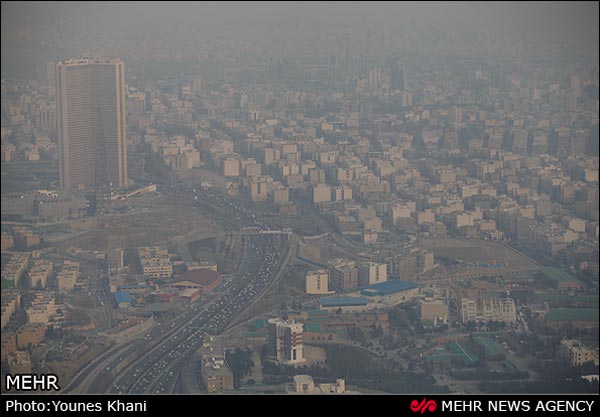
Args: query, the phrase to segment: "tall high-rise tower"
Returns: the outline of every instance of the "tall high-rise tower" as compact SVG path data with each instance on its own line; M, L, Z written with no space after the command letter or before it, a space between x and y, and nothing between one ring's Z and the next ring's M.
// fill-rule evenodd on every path
M401 90L405 91L408 90L405 67L404 66L399 58L395 58L392 62L390 69L390 84L391 90Z
M57 63L57 92L58 112L60 185L64 188L93 190L104 194L107 190L126 186L128 181L127 176L126 116L125 95L124 64L118 59L79 58Z

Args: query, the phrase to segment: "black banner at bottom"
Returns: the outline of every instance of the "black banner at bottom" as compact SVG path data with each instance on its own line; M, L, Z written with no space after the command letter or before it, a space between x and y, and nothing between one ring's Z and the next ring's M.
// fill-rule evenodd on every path
M88 394L78 395L15 395L5 394L1 396L2 414L7 415L92 415L110 415L171 413L175 410L211 410L214 406L225 412L241 409L260 411L276 410L279 404L302 410L308 405L324 411L330 408L338 412L356 412L359 406L376 407L381 410L389 407L400 415L421 415L425 416L458 413L480 414L515 413L521 415L563 412L574 413L595 413L599 411L598 403L599 395L513 395L433 395L419 394L397 395L315 395L305 394L271 395L95 395Z

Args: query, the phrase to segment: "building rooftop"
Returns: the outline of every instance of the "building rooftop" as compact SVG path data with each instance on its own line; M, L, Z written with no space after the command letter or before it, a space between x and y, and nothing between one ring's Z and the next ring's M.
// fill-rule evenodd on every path
M416 288L418 287L416 283L405 281L397 280L393 279L395 280L391 280L371 285L361 290L361 294L368 296L383 296Z
M501 354L502 350L498 344L490 338L486 336L475 336L474 338L475 342L481 346L484 350L487 355L492 355L492 356Z
M23 324L20 329L28 328L45 327L46 325L45 323L35 322L31 322Z
M539 301L560 302L583 303L591 303L598 304L600 299L600 295L576 295L554 294L538 294L537 297Z
M197 294L199 294L200 289L196 289L190 288L191 289L186 289L184 290L179 293L180 297L192 297Z
M185 273L178 279L171 281L171 285L181 282L186 281L190 281L195 283L199 285L205 286L213 284L221 276L217 272L207 269L201 269L199 270L195 270L189 271Z
M131 303L132 301L131 297L129 292L117 292L116 291L115 296L116 301L118 304L124 302Z
M320 305L326 307L333 307L354 306L365 306L368 304L368 300L364 297L332 297L330 298L325 298L319 300Z
M329 312L326 310L317 309L315 310L309 310L308 313L309 318L312 317L329 317Z
M231 374L230 368L227 363L223 357L213 357L206 355L203 361L203 365L206 373L208 377L226 376Z
M266 329L267 325L267 320L263 319L257 319L253 321L253 326L252 326L254 330Z
M450 350L451 351L456 354L462 355L465 364L470 364L475 362L479 359L475 354L470 351L464 346L457 342L452 342L447 345Z
M546 315L546 320L549 321L599 321L599 309L550 309Z
M562 282L581 282L578 278L568 272L562 270L558 268L552 267L547 267L542 269L545 275L551 279L558 284Z
M306 332L321 332L321 327L319 323L304 323L303 327L303 331Z
M121 289L139 289L146 288L147 286L145 283L143 284L129 284L120 286Z
M313 378L309 375L295 375L293 378L294 382L300 384L314 384Z
M153 312L160 313L165 312L171 309L172 305L168 303L167 303L155 302L157 303L152 303L145 306L144 310L149 312Z
M82 57L78 58L71 58L64 61L60 62L60 64L67 65L71 65L104 64L110 64L121 63L122 61L121 59L115 58L87 57Z

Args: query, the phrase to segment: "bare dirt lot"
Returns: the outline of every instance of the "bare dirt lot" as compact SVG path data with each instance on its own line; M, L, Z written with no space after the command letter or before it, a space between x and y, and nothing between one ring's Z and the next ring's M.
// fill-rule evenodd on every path
M213 172L207 168L199 167L201 168L195 168L187 171L179 172L175 172L175 176L180 179L190 178L198 182L211 182L213 186L218 187L224 187L227 181L227 179Z
M330 235L317 239L306 239L300 248L299 255L311 260L314 261L325 264L336 258L355 258L362 249L348 245L341 247Z
M310 240L305 240L306 243L301 245L301 255L309 259L319 262L323 261L321 248L330 245L328 237L323 238Z
M515 270L536 268L536 265L526 257L517 253L501 244L496 242L476 240L442 239L444 240L428 239L422 239L420 242L420 247L433 251L435 255L454 260L460 260L466 263L504 264L505 268L509 270Z
M94 229L70 239L60 242L57 246L64 249L75 246L86 250L90 250L107 247L109 236L113 247L131 247L166 244L191 232L200 232L208 234L219 233L221 229L214 221L200 213L197 208L183 206L177 207L163 206L152 211L118 216L114 215L98 219Z
M303 355L306 360L305 365L309 366L315 363L322 362L326 361L326 353L324 349L320 347L305 344L303 348Z
M497 242L473 240L446 239L442 240L430 239L422 239L419 243L420 247L431 250L437 258L444 258L458 263L451 265L441 266L419 276L420 281L447 279L470 279L483 276L509 274L529 273L538 269L537 265L526 257Z

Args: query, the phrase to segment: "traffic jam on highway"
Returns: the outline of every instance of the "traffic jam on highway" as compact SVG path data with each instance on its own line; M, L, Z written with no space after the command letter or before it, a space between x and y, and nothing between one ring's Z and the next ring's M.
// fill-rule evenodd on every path
M170 393L175 391L178 379L192 353L202 346L203 338L208 335L221 333L235 316L266 288L278 271L278 264L281 257L282 235L247 234L243 236L243 251L236 278L224 284L216 291L221 294L212 301L204 299L195 303L187 314L169 324L163 325L167 329L161 329L161 334L173 332L165 341L157 345L121 373L113 383L109 393ZM207 202L237 221L242 228L248 227L266 229L266 225L249 210L223 196L210 192L205 192L197 199L199 204Z

